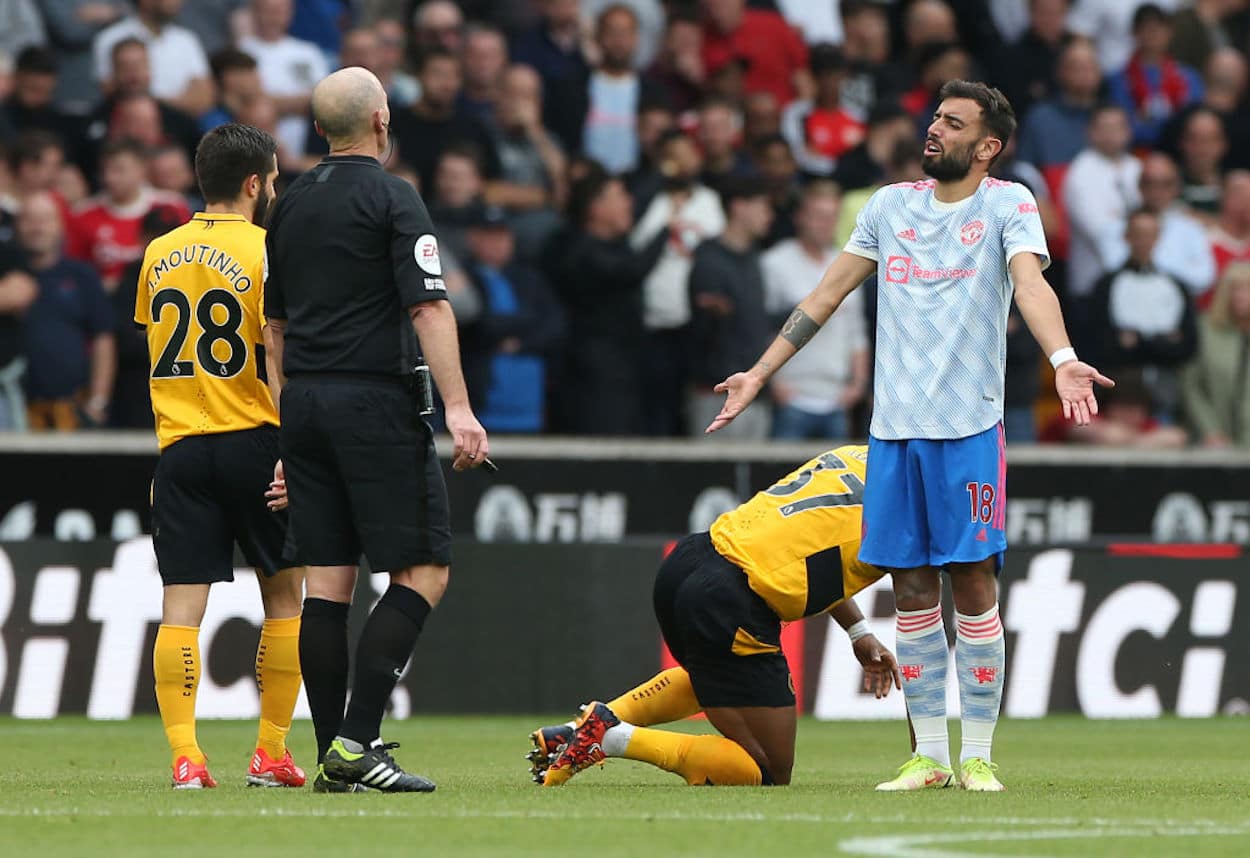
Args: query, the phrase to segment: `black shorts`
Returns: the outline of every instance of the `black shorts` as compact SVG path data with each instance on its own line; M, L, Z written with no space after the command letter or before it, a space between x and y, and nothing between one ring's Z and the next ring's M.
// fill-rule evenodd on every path
M153 542L163 584L207 584L233 580L234 548L236 541L247 563L269 577L282 569L297 566L292 544L284 547L287 535L287 516L268 510L265 496L279 455L279 435L277 427L265 426L254 429L186 437L165 448L158 459L152 485Z
M292 531L302 559L310 566L357 565L363 552L374 572L394 571L416 565L450 565L451 532L446 487L429 426L422 420L412 396L402 382L356 376L338 378L319 376L292 378L282 392L281 450L290 501Z
M697 700L704 707L793 707L796 701L788 664L780 648L781 621L769 606L749 587L745 574L716 551L707 532L685 536L660 567L654 587L654 609L666 644L677 661L688 671Z

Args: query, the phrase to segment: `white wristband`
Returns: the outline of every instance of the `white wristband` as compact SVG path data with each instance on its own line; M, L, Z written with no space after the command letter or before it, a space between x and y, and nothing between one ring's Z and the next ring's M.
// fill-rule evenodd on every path
M870 635L871 631L866 619L861 619L845 630L849 638L852 643L863 637Z
M1058 369L1062 364L1077 360L1077 356L1073 347L1067 347L1058 350L1048 357L1053 368Z

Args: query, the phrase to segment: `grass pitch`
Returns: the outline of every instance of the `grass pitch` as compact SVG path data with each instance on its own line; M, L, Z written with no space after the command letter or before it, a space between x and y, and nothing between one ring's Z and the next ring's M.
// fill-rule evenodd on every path
M399 762L438 781L433 795L315 795L311 791L247 789L242 778L254 741L251 722L201 722L199 735L221 787L213 791L170 791L165 742L154 717L110 724L67 718L49 722L0 721L5 764L0 771L0 856L286 855L592 856L596 857L861 855L889 858L985 858L989 856L1124 856L1158 858L1250 855L1250 767L1246 763L1250 723L1241 718L1204 721L1095 722L1072 718L1002 722L995 750L1009 793L979 796L953 789L906 795L880 795L871 789L905 759L906 726L896 723L801 723L794 786L774 789L694 788L642 764L615 760L579 775L563 789L542 790L527 781L527 732L553 718L424 717L389 725L386 738L403 742ZM311 726L300 721L291 742L298 761L307 765L312 755ZM689 723L682 729L707 730L706 724Z

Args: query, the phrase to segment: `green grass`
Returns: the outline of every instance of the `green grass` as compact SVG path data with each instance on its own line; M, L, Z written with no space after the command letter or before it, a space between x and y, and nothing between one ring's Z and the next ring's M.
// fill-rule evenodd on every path
M585 772L564 788L543 791L527 781L527 731L551 718L416 718L388 726L387 738L404 742L397 759L440 783L435 795L317 795L308 790L247 790L241 777L255 739L252 723L204 722L199 735L221 787L214 791L173 793L168 787L164 739L157 719L104 723L67 718L49 722L0 721L5 764L0 771L0 857L19 858L70 855L365 855L376 856L583 855L641 858L698 855L730 856L853 855L983 858L987 856L1124 856L1158 858L1250 855L1250 768L1247 764L1247 720L1098 722L1069 718L1005 722L999 726L995 752L1010 792L991 796L948 790L909 795L878 795L871 789L904 758L906 727L896 723L801 723L794 786L774 789L688 788L677 777L622 760ZM311 758L311 727L297 723L292 745L299 761Z

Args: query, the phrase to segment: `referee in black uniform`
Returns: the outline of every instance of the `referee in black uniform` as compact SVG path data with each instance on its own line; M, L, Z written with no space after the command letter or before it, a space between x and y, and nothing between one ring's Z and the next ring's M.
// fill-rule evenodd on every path
M455 317L446 299L437 241L426 208L411 186L383 171L378 160L388 145L390 113L384 89L374 74L352 67L327 76L314 90L311 109L332 153L291 185L275 206L267 238L269 272L265 290L268 344L282 370L281 449L293 536L308 564L299 653L319 747L319 774L314 786L321 791L432 791L434 783L400 769L379 736L385 706L411 655L423 624L447 587L450 557L450 525L445 485L428 424L423 419L431 374L442 396L457 471L482 464L488 453L487 435L470 408L460 366ZM357 648L351 702L344 714L348 671L347 616L362 551L373 570L389 572L391 584L368 618Z

